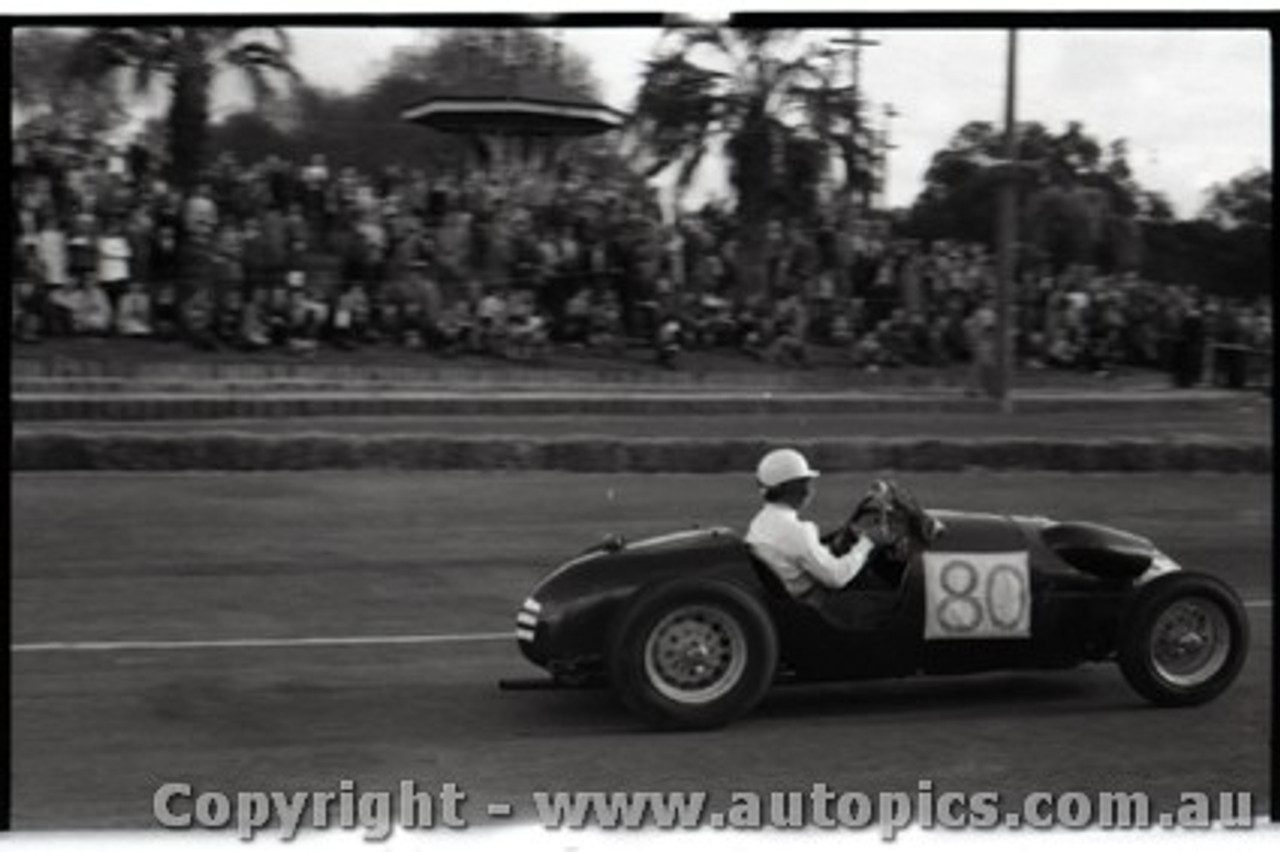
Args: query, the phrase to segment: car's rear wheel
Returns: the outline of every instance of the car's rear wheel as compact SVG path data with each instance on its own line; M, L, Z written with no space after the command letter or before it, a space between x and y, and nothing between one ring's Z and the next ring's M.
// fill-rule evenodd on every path
M1159 577L1142 588L1128 609L1119 650L1119 662L1125 678L1134 689L1150 701L1163 706L1186 706L1208 702L1227 688L1237 677L1247 654L1248 626L1244 609L1234 591L1224 583L1207 575L1180 572Z
M744 714L757 704L773 680L778 658L777 638L767 609L749 592L734 585L712 581L685 581L662 586L642 594L621 616L614 632L609 661L611 683L622 700L633 711L660 727L688 729L718 727Z

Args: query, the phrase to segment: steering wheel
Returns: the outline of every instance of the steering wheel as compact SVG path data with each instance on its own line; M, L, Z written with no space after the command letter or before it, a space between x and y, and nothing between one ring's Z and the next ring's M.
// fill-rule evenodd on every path
M910 545L914 541L928 545L944 531L941 523L926 513L909 492L890 482L877 480L866 495L858 503L845 526L839 532L837 540L850 545L855 534L869 534L883 547L890 550L900 559L907 558Z
M885 482L877 480L872 486L868 494L863 497L856 506L846 526L853 531L870 535L883 546L892 548L898 546L906 536L908 531L902 513L897 506L892 486Z

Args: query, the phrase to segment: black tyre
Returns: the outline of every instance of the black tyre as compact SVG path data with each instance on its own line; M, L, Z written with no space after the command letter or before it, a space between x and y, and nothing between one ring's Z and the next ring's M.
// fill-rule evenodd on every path
M1237 595L1227 584L1211 576L1177 571L1160 577L1141 588L1127 610L1120 639L1119 664L1128 683L1145 698L1160 706L1189 706L1210 701L1226 689L1239 674L1247 653L1249 634L1246 613Z
M629 709L658 727L677 729L702 729L722 726L753 709L773 681L779 655L775 630L766 608L749 592L732 584L703 580L670 583L641 594L621 615L613 632L608 663L612 687Z

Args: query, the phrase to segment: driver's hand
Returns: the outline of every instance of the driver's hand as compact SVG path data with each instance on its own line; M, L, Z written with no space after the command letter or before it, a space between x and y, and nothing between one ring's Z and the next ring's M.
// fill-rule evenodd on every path
M891 545L895 543L897 538L892 532L884 530L878 525L867 531L866 535L876 547L883 547Z
M881 525L873 523L868 523L864 524L858 524L853 527L860 537L864 537L870 540L875 546L882 546L892 543L894 539L893 535L881 527Z

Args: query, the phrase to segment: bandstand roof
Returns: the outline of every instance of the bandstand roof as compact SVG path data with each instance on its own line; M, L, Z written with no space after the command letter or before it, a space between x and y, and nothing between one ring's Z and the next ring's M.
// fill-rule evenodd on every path
M522 68L505 74L473 75L448 93L434 94L401 110L401 118L446 132L481 132L502 131L533 134L590 135L621 127L625 114L577 92L541 69Z

